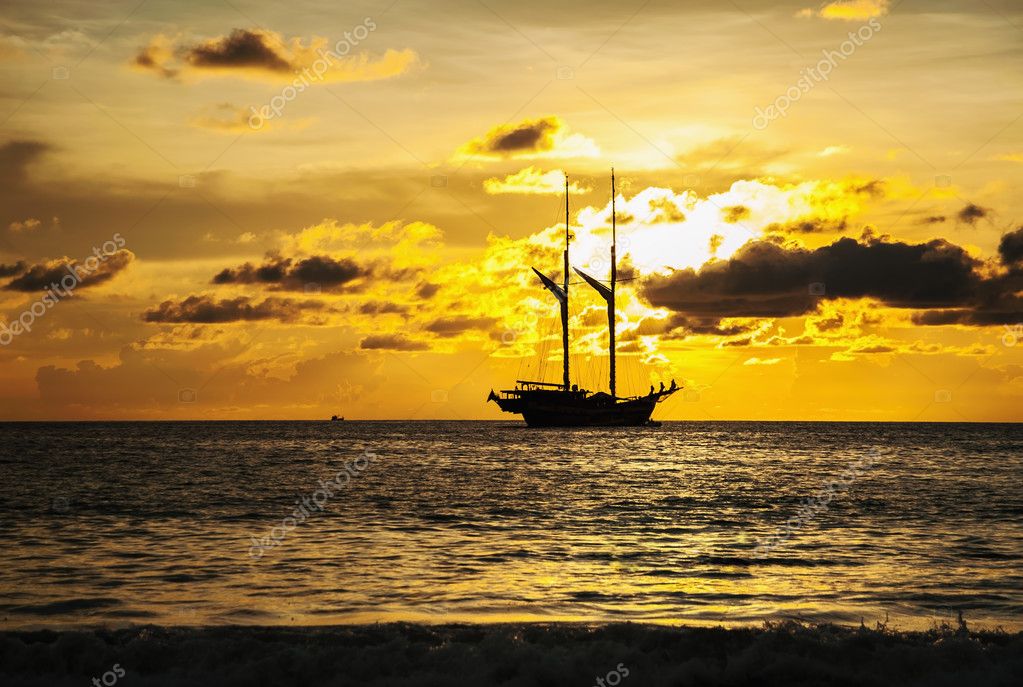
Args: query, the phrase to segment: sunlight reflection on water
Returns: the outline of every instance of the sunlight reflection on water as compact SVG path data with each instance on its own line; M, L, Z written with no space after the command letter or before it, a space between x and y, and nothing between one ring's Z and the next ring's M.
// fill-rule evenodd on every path
M7 542L0 580L4 626L141 623L186 624L313 624L391 620L628 620L676 623L747 623L782 617L870 624L887 614L902 628L925 627L963 611L972 622L1019 629L1023 596L1020 560L1023 555L1023 460L1018 449L1021 430L1011 425L748 423L667 423L659 429L529 430L507 423L346 423L81 423L0 425L5 447L1 504ZM251 537L263 537L342 464L366 450L377 454L374 462L258 560L249 555ZM868 452L873 465L765 557L754 557L756 542L778 532L822 486Z

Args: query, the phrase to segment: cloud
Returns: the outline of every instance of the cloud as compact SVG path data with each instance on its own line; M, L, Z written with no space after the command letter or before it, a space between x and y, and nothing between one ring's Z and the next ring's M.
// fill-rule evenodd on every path
M976 308L937 310L914 313L911 321L915 324L925 326L964 325L965 326L995 326L1014 325L1023 323L1023 299L1010 295Z
M52 145L36 140L11 140L0 146L0 185L17 186L23 184L27 179L27 168L52 149Z
M0 35L0 61L7 60L20 60L28 55L25 49L28 45L26 41L19 36L13 35Z
M206 108L199 114L190 120L192 126L222 134L255 133L263 132L278 128L283 120L277 119L263 120L260 126L254 127L249 123L253 112L226 102ZM311 120L306 119L289 125L295 129L301 129L308 125Z
M491 328L497 323L498 319L491 317L447 317L437 319L425 325L424 329L442 337L453 337L470 330L485 330Z
M33 218L29 218L23 221L17 221L10 223L8 229L11 231L16 233L33 231L39 227L42 223L37 219Z
M387 350L410 351L419 351L426 350L430 347L426 343L411 340L400 334L389 334L385 335L374 335L368 336L360 342L359 348L369 350Z
M813 250L783 247L769 241L750 241L728 260L710 262L697 271L693 269L678 270L667 276L650 278L642 286L643 293L652 304L689 315L711 318L738 317L785 317L805 314L816 310L818 299L853 298L874 298L892 307L907 308L945 307L970 303L978 293L983 279L975 269L980 265L961 248L941 240L918 244L872 240L861 243L849 237Z
M247 263L235 268L226 268L213 277L212 283L220 285L229 284L266 284L278 289L300 291L315 288L337 291L371 274L371 270L358 264L350 258L336 259L326 255L316 255L301 259L285 258L278 255L270 255L260 266Z
M830 157L848 153L851 149L849 146L841 145L829 146L825 148L817 153L817 157Z
M531 166L507 176L503 179L495 178L486 179L483 183L484 190L489 194L518 194L559 195L565 191L565 173L561 170L553 170L545 172ZM591 189L579 185L573 181L569 183L569 192L575 194L589 193Z
M351 43L345 43L346 49L335 52L325 38L313 37L307 42L300 38L285 39L279 34L270 30L238 28L227 35L200 42L176 45L166 36L158 35L136 54L131 64L135 68L171 80L179 80L185 77L218 76L238 76L250 79L301 84L303 88L315 82L351 82L387 79L406 73L419 59L414 51L389 49L382 55L374 57L366 52L348 55Z
M0 264L0 278L10 277L22 273L27 268L27 264L23 261L19 261L12 264Z
M105 283L127 268L135 258L134 254L126 249L121 249L97 261L97 266L93 269L89 268L91 257L82 263L68 257L64 257L35 264L22 271L21 275L10 281L4 288L11 291L33 292L46 290L54 284L58 284L73 272L79 276L75 289L81 289Z
M886 15L889 10L890 0L836 0L823 5L818 9L807 8L800 11L797 16L804 17L810 17L815 16L830 20L863 21Z
M782 358L775 358L763 359L756 357L752 357L743 362L743 366L770 366L781 362Z
M298 319L303 310L321 310L324 305L316 301L298 301L291 299L270 297L258 303L247 297L240 297L216 301L208 296L192 295L179 302L169 300L162 302L159 306L144 313L143 320L152 323L192 323L205 324L268 320L274 319L286 322L292 322Z
M490 129L485 135L471 140L459 148L455 157L482 160L492 160L513 158L596 157L601 153L593 141L579 134L569 135L562 120L555 115L532 120L525 120L516 124L503 124Z
M293 71L294 67L286 56L288 50L276 33L260 30L235 29L227 36L217 38L189 47L185 53L185 60L194 67L214 69L247 68L285 73Z
M975 226L978 221L989 216L992 210L970 203L957 213L957 217L959 221L970 225Z
M387 314L398 314L405 315L410 311L408 306L390 302L372 301L368 301L358 306L358 312L362 314L376 315Z
M180 69L165 66L173 59L173 51L170 40L161 34L152 38L150 43L139 51L132 60L131 65L141 71L150 71L166 79L174 79L178 77Z
M736 223L748 218L750 215L750 209L741 205L736 205L728 208L724 208L724 221L731 224Z
M437 294L441 287L440 285L427 282L424 282L416 287L416 295L418 298L423 300L432 298Z
M1012 232L1006 234L1002 236L998 247L998 251L1002 261L1007 267L1023 261L1023 225L1021 227Z
M768 231L775 233L786 234L803 234L834 233L841 233L847 230L848 224L846 219L831 220L816 218L812 218L781 224L776 224L768 227Z

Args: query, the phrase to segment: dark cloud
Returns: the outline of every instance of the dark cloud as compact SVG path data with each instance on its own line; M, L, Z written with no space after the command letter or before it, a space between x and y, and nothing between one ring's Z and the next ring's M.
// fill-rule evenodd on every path
M841 233L846 231L848 227L848 223L846 219L836 220L828 220L816 218L783 224L775 223L768 226L765 231L772 233L785 234L804 234L825 233L829 232L834 233Z
M158 37L136 54L131 63L134 67L152 72L164 78L175 79L181 74L182 69L168 66L175 56L192 68L203 70L222 70L237 69L260 70L277 74L285 74L300 69L299 65L293 64L287 57L287 49L278 37L270 32L259 30L234 29L230 34L197 44L180 46L172 50L165 39Z
M255 68L278 72L292 71L294 67L282 54L282 46L268 33L257 30L234 29L229 35L191 47L185 52L184 59L194 67L207 68Z
M839 330L844 323L845 319L841 313L835 313L831 316L815 320L815 324L817 329L822 332L833 331Z
M358 309L361 314L407 314L409 310L408 306L386 302L371 301L361 304Z
M723 209L724 219L727 223L736 223L748 218L750 215L750 210L747 206L738 205L725 208Z
M671 319L672 333L666 338L674 338L680 334L679 338L684 338L685 335L690 334L724 336L734 336L747 333L753 330L755 326L742 324L732 324L725 326L716 318L705 318L683 317L677 316Z
M497 318L483 317L453 317L449 318L440 318L427 324L424 329L442 337L452 337L469 330L484 330L492 327L497 323Z
M947 219L947 217L942 215L934 215L925 217L918 222L921 224L936 224L945 222Z
M876 345L868 345L859 347L855 347L850 350L851 353L862 354L882 354L895 352L897 348L888 345L878 344Z
M698 272L691 269L677 271L668 276L648 279L642 286L644 295L654 306L665 307L688 316L717 320L728 317L781 317L802 315L814 311L820 298L875 298L892 307L925 308L953 307L975 303L982 287L982 278L975 270L980 264L961 248L942 240L919 244L871 240L861 243L849 237L818 249L788 248L766 241L749 242L728 260L709 263Z
M176 79L181 71L168 67L162 63L160 51L157 46L152 44L142 49L134 58L131 64L143 70L151 71L167 79Z
M14 186L23 184L26 180L28 166L39 159L47 152L52 150L52 146L44 142L32 140L11 140L0 146L0 184Z
M999 244L998 251L1002 262L1007 266L1023 261L1023 225L1021 227L1012 232L1006 234L1002 236Z
M1023 271L1013 268L1006 273L988 278L980 284L977 295L969 307L944 309L915 313L912 320L918 325L946 325L955 324L973 326L1013 325L1023 323L1023 298L1016 294L1023 292Z
M556 115L532 120L526 120L514 125L501 125L490 130L483 137L474 139L463 147L463 152L474 155L496 156L501 157L524 153L535 153L551 151L555 146L555 135L564 127L561 121Z
M666 318L647 317L642 319L638 327L621 333L618 340L625 341L637 340L644 336L657 335L664 339L684 339L691 335L735 336L748 333L756 328L756 324L736 324L722 325L717 317L689 317L677 312ZM595 311L593 321L586 324L603 324L607 321L603 313Z
M685 216L682 211L671 198L666 197L662 198L649 199L649 207L655 214L647 220L651 223L672 222L681 222L685 221Z
M372 335L367 337L360 342L360 348L370 350L383 350L416 351L426 350L430 347L425 343L411 340L400 334L392 334L390 335Z
M427 282L423 282L416 288L416 295L422 299L430 299L441 289L440 285Z
M241 297L216 301L207 296L192 295L179 302L168 300L163 302L156 308L146 311L143 316L143 321L155 323L191 323L204 324L267 320L274 319L287 322L295 321L304 310L321 310L324 305L316 301L301 301L271 297L257 303L246 297Z
M0 264L0 278L10 277L22 273L27 268L27 264L23 261L19 261L12 264Z
M886 182L882 179L878 179L869 181L857 186L853 187L853 191L858 194L866 195L872 198L880 198L884 196L886 187Z
M957 217L959 221L973 226L980 220L990 216L991 210L972 203L970 203L957 213Z
M308 290L314 287L326 290L338 290L356 280L369 275L372 270L359 265L349 258L334 259L328 256L315 256L298 260L271 254L261 266L246 263L236 268L226 268L213 277L212 284L266 284L282 290Z
M100 260L93 257L81 263L66 257L35 264L25 269L23 263L19 263L22 267L20 275L6 284L4 288L8 290L27 292L43 291L57 284L73 290L85 288L107 282L128 267L135 257L131 251L122 248ZM76 277L76 282L66 282L73 272Z

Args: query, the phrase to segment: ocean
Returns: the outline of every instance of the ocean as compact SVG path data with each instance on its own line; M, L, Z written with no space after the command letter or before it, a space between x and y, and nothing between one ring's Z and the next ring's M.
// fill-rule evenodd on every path
M782 620L923 629L964 616L971 626L1019 630L1023 624L1023 430L1019 425L975 424L667 422L660 428L538 430L501 422L229 422L9 423L0 425L0 507L4 537L0 613L3 629L158 626L331 625L396 621L422 623L569 621L741 626Z

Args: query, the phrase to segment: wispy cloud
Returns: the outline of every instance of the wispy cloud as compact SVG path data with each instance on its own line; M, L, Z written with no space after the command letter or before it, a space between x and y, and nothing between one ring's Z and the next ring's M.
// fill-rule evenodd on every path
M306 41L301 38L286 39L276 32L260 29L234 29L230 34L203 41L190 43L180 42L163 35L154 36L149 43L137 53L131 63L134 68L171 80L195 79L205 76L237 76L248 79L277 82L289 82L308 69L316 73L318 82L349 82L381 80L401 75L418 62L418 56L410 49L398 50L388 49L382 55L374 56L366 52L330 58L325 57L330 49L326 38L314 37Z
M567 158L596 157L600 155L600 150L595 142L581 134L569 134L563 121L558 116L548 116L537 119L522 121L516 124L505 124L494 127L482 136L472 139L459 148L456 157L481 160L496 160L514 158Z
M565 173L561 170L553 170L545 172L531 166L502 178L488 178L482 183L487 194L519 194L558 195L565 191ZM576 194L589 193L591 189L580 185L574 182L569 183L569 192Z
M815 16L829 20L862 21L886 15L888 13L890 4L889 0L837 0L823 5L817 9L807 8L800 11L797 16L806 17L811 17Z

